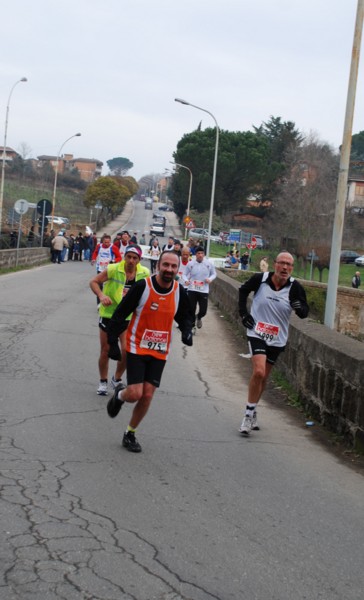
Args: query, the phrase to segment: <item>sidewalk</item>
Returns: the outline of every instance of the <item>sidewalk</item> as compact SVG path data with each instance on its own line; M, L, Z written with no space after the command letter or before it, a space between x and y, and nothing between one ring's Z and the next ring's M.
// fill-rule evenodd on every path
M117 232L128 228L128 223L134 212L134 202L131 198L130 200L128 200L122 213L114 220L109 223L101 229L97 230L96 234L98 239L105 233L109 235L113 238L115 237Z

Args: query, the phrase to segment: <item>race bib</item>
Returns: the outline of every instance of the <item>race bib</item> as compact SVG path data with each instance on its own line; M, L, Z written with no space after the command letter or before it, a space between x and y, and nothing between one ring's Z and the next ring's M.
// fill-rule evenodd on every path
M192 282L191 280L190 287L191 289L196 290L198 291L202 289L204 285L204 282L202 281L193 280Z
M148 330L148 329L144 331L139 347L151 350L155 350L162 353L166 353L168 345L168 332L162 331Z
M269 341L273 341L277 339L279 334L279 326L274 325L267 323L258 321L255 326L255 332L264 340Z
M108 267L109 261L100 261L98 265L98 269L100 272L104 271Z

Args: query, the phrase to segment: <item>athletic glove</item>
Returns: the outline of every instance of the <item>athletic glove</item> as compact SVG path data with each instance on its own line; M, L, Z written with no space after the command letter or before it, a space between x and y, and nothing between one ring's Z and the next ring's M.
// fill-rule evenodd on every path
M251 314L247 313L242 318L242 322L244 326L248 329L253 329L255 325L255 321Z
M109 346L108 355L109 358L113 360L120 361L121 359L121 354L118 342L117 341L113 341Z
M182 338L181 336L182 342L182 343L188 346L192 346L193 344L193 337L192 332L191 330L187 330L182 332Z
M295 300L290 303L291 308L296 312L298 310L302 309L302 305L300 301L301 300Z

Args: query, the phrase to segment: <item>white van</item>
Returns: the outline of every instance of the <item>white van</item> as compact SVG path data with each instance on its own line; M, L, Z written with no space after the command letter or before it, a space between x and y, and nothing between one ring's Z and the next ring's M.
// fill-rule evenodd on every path
M146 198L145 201L145 209L147 209L152 210L153 206L153 202L151 198Z

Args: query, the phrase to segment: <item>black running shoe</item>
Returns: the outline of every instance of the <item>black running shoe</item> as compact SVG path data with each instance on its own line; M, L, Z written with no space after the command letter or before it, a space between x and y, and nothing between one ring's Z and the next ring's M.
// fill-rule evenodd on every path
M119 383L115 388L114 392L112 396L109 400L107 404L107 411L108 415L112 418L115 418L118 414L119 413L124 402L119 399L118 397L118 393L126 387L123 383Z
M131 452L138 453L142 451L141 445L138 442L136 438L134 433L130 431L126 432L125 432L123 437L122 444L127 450Z

